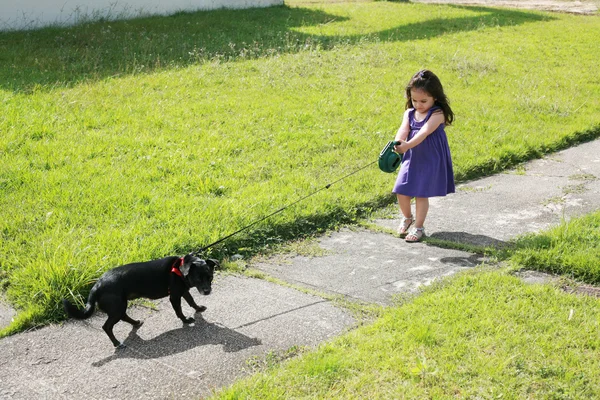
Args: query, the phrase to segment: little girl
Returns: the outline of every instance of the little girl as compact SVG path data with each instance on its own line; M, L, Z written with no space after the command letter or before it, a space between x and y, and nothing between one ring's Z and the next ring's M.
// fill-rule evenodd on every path
M450 151L444 127L451 124L454 119L454 114L450 107L439 78L429 70L422 70L413 76L406 88L407 103L402 122L394 140L402 143L395 146L395 151L404 154L399 173L393 191L397 196L399 207L403 216L398 232L408 242L418 242L425 235L424 224L429 207L429 197L446 195L455 192L454 177ZM411 200L415 197L416 219L411 212ZM414 228L408 230L414 222Z

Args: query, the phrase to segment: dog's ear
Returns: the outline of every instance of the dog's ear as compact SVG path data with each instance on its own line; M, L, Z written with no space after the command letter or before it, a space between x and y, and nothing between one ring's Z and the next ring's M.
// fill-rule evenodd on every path
M214 270L219 268L220 266L219 262L217 260L213 259L207 259L206 262L211 268L214 272Z
M192 265L198 258L192 254L191 253L184 256L182 265L179 268L183 276L186 277L189 273Z
M192 261L187 260L187 256L185 259L184 257L184 261L182 264L179 268L179 269L184 277L188 277L187 276L189 273L192 263Z
M192 253L189 253L184 256L184 263L190 263L198 258Z

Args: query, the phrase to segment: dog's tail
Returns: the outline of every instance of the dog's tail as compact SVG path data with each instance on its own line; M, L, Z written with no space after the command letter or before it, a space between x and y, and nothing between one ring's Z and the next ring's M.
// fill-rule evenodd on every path
M83 310L74 305L66 299L63 299L62 302L66 313L71 317L77 319L86 319L90 317L94 313L95 309L96 301L96 291L94 286L90 293L86 304Z

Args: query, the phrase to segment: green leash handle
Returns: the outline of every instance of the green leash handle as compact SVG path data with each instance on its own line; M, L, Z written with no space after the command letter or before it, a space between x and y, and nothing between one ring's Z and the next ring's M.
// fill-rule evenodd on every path
M401 163L402 159L402 155L394 152L394 146L402 143L399 141L389 141L380 153L378 161L379 168L384 172L389 173L395 172Z

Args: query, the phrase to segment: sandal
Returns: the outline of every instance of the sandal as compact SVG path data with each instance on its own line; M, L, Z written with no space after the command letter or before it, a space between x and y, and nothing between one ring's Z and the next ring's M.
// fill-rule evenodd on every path
M405 238L407 235L409 231L410 226L413 224L414 220L412 213L410 217L405 217L403 216L402 220L397 230L397 231L400 236L400 238Z
M423 237L425 236L425 232L424 227L420 228L413 228L406 237L405 241L411 243L413 243L420 242Z

